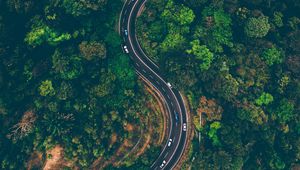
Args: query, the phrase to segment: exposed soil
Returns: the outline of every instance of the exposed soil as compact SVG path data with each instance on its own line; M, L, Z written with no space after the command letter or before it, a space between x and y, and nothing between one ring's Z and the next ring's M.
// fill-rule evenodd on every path
M125 127L125 130L130 132L134 130L134 126L132 124L128 123L127 124Z
M64 167L70 167L72 169L79 169L75 167L74 167L72 163L71 162L67 162L64 158L63 152L63 148L61 146L57 145L54 148L46 152L47 158L43 170L55 170L62 169Z
M27 164L27 170L36 169L42 169L43 165L43 154L39 152L36 151L32 153Z

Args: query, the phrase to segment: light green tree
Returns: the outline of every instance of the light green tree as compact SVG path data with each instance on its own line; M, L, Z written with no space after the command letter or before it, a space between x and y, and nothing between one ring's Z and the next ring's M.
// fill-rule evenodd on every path
M282 17L283 19L283 14L280 12L274 12L272 21L273 21L274 24L278 27L282 27L283 26L283 22Z
M169 0L167 4L165 9L162 14L162 17L164 20L174 22L180 25L187 25L193 22L195 15L191 9L183 5L176 5L173 0Z
M55 95L55 91L52 85L52 81L50 80L44 80L46 81L42 81L41 85L39 87L39 91L41 96L51 96Z
M280 64L283 60L283 55L282 51L274 47L267 49L263 52L262 56L263 58L269 66L273 65L274 64Z
M273 96L271 94L263 92L260 97L255 100L255 103L260 106L265 105L267 105L271 103L272 101L273 103Z
M271 27L268 20L268 17L264 16L259 16L261 17L255 18L253 17L248 20L244 28L244 30L247 36L253 38L261 38L265 36L266 36L269 31Z
M43 23L39 23L37 24L32 26L32 30L28 33L27 34L25 38L25 42L30 45L34 47L40 45L44 43L48 43L50 45L54 46L60 43L61 42L71 39L71 35L68 33L63 33L61 34L55 30L51 28Z
M190 43L192 47L192 48L185 51L189 54L190 54L194 55L196 59L201 61L200 68L202 70L207 70L209 69L213 59L213 53L205 46L207 45L200 45L200 41L198 40L194 40Z
M161 43L161 47L163 51L174 50L172 49L180 48L185 41L186 39L181 35L177 33L173 34L169 33L166 37L164 41Z
M212 123L211 122L208 134L209 138L212 140L213 144L213 145L217 146L221 145L221 144L217 135L217 130L221 128L221 123L217 121L216 121Z

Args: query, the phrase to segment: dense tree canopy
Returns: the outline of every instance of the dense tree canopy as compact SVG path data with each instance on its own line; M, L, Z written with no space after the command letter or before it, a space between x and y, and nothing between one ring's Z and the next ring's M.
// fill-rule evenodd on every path
M270 25L268 19L269 18L265 16L261 16L257 18L249 18L245 26L245 32L248 37L255 38L261 38L265 36L266 36L270 29Z
M283 1L269 1L257 0L253 1L239 0L214 0L210 1L204 0L171 1L164 2L150 1L146 3L146 9L138 21L138 30L140 42L145 51L165 71L165 75L174 86L186 94L193 113L192 117L195 128L195 136L188 160L182 169L280 169L290 169L297 167L299 163L299 110L300 84L299 79L300 75L299 45L299 3ZM181 12L174 14L178 7L184 7L185 11L192 11L195 15L193 21L190 23L178 16L177 21L173 18ZM159 29L163 33L161 38L153 38ZM213 116L211 112L215 108L221 108L213 111L218 116ZM177 45L167 46L175 42L181 42ZM159 23L152 27L151 21ZM183 25L178 20L189 24ZM154 48L161 45L165 48ZM179 36L181 41L177 41Z

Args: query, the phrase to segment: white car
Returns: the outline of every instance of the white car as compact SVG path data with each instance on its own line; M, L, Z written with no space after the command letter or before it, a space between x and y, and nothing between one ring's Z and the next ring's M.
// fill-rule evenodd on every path
M167 146L170 147L172 143L173 140L171 139L170 138Z
M126 30L124 30L125 35L128 36L128 31Z
M186 123L183 123L183 131L186 131L187 130L187 126Z
M160 166L160 168L163 168L165 166L166 162L164 159L162 163Z
M129 51L126 45L124 46L123 47L125 52L128 53L129 53Z
M172 88L171 84L169 82L167 83L168 87Z

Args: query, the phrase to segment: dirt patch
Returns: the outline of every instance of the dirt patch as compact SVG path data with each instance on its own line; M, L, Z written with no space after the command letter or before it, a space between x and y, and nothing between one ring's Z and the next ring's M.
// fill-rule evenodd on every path
M124 146L127 147L132 147L133 145L131 141L127 139L125 139L124 142Z
M134 126L132 124L128 123L127 124L125 127L125 130L131 132L134 130Z
M115 133L113 133L111 137L111 140L110 145L112 145L116 143L117 139L117 134Z
M136 154L136 158L137 157L143 154L148 147L150 143L151 139L151 135L149 133L146 137L145 142L141 148Z
M42 169L43 163L43 154L39 152L36 151L32 153L27 164L27 170L36 169Z
M48 151L47 150L46 156L47 158L43 170L55 170L62 169L64 167L68 167L72 169L79 169L75 167L74 167L72 163L71 162L67 162L64 158L63 152L63 148L61 146L57 145L54 148Z

